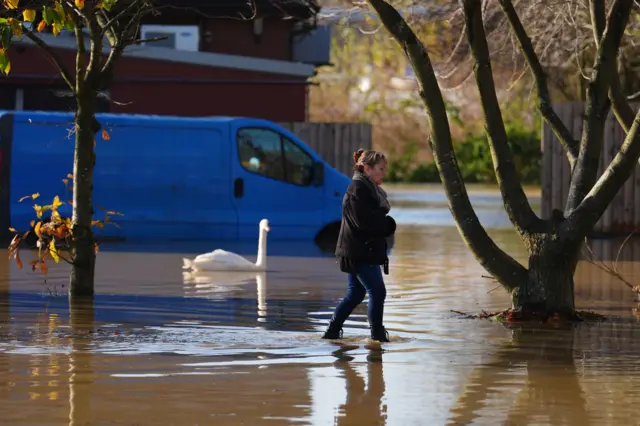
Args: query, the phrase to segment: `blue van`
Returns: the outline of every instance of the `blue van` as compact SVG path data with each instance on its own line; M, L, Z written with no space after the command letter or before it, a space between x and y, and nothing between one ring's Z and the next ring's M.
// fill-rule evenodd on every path
M97 218L103 217L97 206L124 213L114 218L120 227L108 225L102 230L96 229L96 236L123 240L150 239L174 240L178 239L247 240L258 239L258 221L268 217L272 228L269 239L317 239L327 234L336 239L341 217L341 201L351 179L327 163L294 134L272 122L260 119L229 117L190 118L110 114L98 114L97 118L110 137L106 140L96 135L93 201ZM42 194L35 204L50 204L56 194L64 201L71 200L73 191L61 181L73 172L74 137L72 113L4 111L0 116L0 235L11 225L21 231L29 228L29 222L35 218L32 200L17 202L21 197L36 193ZM71 215L71 208L67 203L59 210L66 215Z

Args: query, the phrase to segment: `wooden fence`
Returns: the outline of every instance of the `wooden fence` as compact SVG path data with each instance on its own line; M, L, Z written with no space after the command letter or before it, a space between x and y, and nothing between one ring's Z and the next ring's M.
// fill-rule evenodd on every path
M542 217L549 218L553 208L564 210L566 200L569 192L570 177L570 167L563 148L546 122L543 126L542 149L541 180L542 189L541 210ZM637 166L634 173L625 183L596 225L594 231L603 234L628 234L636 229L640 229L640 170ZM598 174L599 178L604 170L618 152L625 136L624 131L613 114L609 113L605 125L603 144ZM579 140L582 132L585 104L576 102L553 105L557 114L572 133L574 139Z
M308 122L297 122L293 123L278 123L295 134L307 144L334 168L349 176L353 174L353 153L360 148L370 149L372 145L372 126L368 123L330 123Z

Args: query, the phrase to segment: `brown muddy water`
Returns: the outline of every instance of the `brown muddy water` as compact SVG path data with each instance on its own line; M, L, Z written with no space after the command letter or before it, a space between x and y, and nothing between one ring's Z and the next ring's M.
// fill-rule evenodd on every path
M385 320L393 342L380 345L367 341L366 305L361 306L346 325L343 344L320 340L321 331L347 284L330 255L320 255L311 247L274 242L269 244L269 272L257 275L221 273L201 276L183 276L181 258L198 250L172 242L171 254L156 247L107 247L99 254L95 305L69 307L64 294L67 272L64 266L51 268L46 290L40 275L22 270L5 260L0 263L0 409L3 425L451 425L475 424L492 425L638 425L640 416L640 328L634 315L635 297L629 289L590 263L582 262L577 273L577 302L580 308L611 315L610 321L567 327L531 327L510 330L484 320L462 320L449 311L499 310L508 306L508 296L489 279L464 246L452 222L442 194L436 189L398 187L389 190L399 228L391 260ZM524 262L524 252L502 210L499 198L494 192L478 190L471 193L479 216L498 244ZM636 283L640 275L640 242L630 241L620 256L619 269L628 280ZM616 255L620 241L599 241L593 243L595 254L608 260ZM221 246L203 245L202 252ZM255 247L245 251L253 259Z

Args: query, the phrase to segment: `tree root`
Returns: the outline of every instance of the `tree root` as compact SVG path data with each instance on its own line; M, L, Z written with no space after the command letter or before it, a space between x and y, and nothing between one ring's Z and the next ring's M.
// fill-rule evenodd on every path
M545 312L522 310L517 311L510 308L502 311L494 312L489 312L483 311L479 314L472 314L454 310L450 311L459 315L464 319L485 319L497 321L506 325L521 323L532 323L530 322L545 323L574 322L592 322L605 321L607 318L603 315L588 311L575 311L572 315L562 314L550 314Z

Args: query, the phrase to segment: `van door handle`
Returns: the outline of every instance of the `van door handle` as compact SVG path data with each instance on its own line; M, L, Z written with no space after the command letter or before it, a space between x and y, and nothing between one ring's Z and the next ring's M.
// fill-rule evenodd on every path
M243 196L244 192L244 186L242 178L237 178L234 182L234 195L236 198L240 198Z

